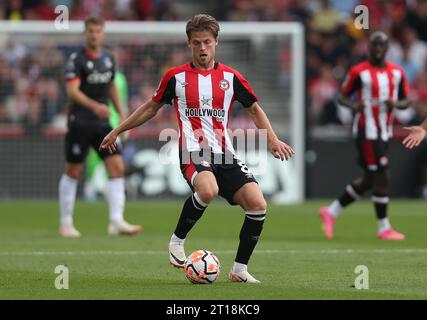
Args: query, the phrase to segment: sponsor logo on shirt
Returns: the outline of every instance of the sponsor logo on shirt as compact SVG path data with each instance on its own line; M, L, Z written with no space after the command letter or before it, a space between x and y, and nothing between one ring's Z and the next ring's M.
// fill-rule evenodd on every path
M94 72L88 75L87 78L87 82L91 84L108 83L111 81L112 76L112 72L111 71L103 72L105 73L100 73L96 71L94 71Z
M109 57L105 57L107 58L104 58L104 63L106 67L107 69L108 67L108 69L112 67L112 62L110 58Z
M202 108L201 108L187 108L186 110L185 108L185 113L186 117L212 117L216 118L219 122L223 122L225 115L225 110L223 109Z

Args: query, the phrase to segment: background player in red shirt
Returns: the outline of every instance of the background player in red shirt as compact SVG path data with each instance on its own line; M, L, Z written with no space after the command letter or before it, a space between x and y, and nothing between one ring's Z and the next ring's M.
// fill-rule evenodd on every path
M192 62L172 68L165 73L154 96L141 106L116 129L112 130L103 140L100 149L108 149L111 153L116 150L115 140L120 133L140 125L152 118L163 104L172 102L177 112L178 122L180 129L180 145L181 169L184 176L194 193L186 200L176 228L169 244L169 258L172 265L183 268L186 257L184 250L184 241L188 233L210 203L218 194L224 197L231 204L239 204L245 212L245 218L240 234L240 241L235 261L229 275L230 280L236 282L259 283L256 279L247 272L247 264L261 233L266 213L267 204L255 179L247 167L236 157L226 131L230 107L233 100L241 102L248 110L256 126L266 130L270 150L275 157L282 160L290 158L294 153L293 149L278 139L248 82L236 70L215 61L215 49L218 43L219 23L212 17L201 13L188 21L186 28L188 39L188 45L192 52ZM218 155L221 160L230 156L231 161L218 163L214 158ZM198 157L203 150L202 160Z
M338 99L339 103L353 110L355 114L353 130L359 155L359 163L364 171L363 175L346 186L344 193L329 206L319 209L325 234L328 239L332 239L335 220L343 208L354 202L366 191L372 190L372 199L375 209L378 225L378 238L385 240L404 240L404 235L394 230L390 224L387 215L389 184L387 145L392 132L392 112L394 108L404 109L408 106L409 89L403 69L385 60L385 56L388 49L388 36L382 32L374 32L369 38L369 56L367 60L351 68L342 86ZM358 96L355 102L348 97L354 93Z

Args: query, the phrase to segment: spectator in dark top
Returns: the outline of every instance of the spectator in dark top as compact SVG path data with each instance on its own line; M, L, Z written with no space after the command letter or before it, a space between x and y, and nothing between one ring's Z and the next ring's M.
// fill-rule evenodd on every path
M427 0L418 0L415 8L407 11L406 17L405 18L405 22L410 26L415 29L421 41L427 42Z

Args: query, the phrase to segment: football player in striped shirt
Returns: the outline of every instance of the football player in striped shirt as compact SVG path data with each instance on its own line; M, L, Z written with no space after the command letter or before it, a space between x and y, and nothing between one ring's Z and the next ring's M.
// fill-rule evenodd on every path
M405 109L408 105L409 88L403 68L388 62L385 58L388 47L388 36L382 32L374 32L369 39L369 55L368 60L361 62L350 69L342 85L340 94L338 96L338 102L354 111L353 135L356 139L356 144L359 156L358 161L364 171L362 176L346 186L342 195L328 206L320 209L323 229L327 238L332 239L335 220L342 210L359 198L367 191L372 191L372 201L375 209L378 227L378 238L384 240L404 240L405 236L392 228L387 215L387 209L389 201L389 180L387 146L392 133L393 109ZM349 98L356 94L356 101Z
M169 244L169 257L171 265L182 268L186 258L184 243L188 233L201 217L208 206L217 195L222 195L231 205L240 205L246 214L239 236L240 240L234 264L229 274L229 279L234 282L259 283L247 270L248 263L262 230L267 208L266 202L255 178L245 164L237 158L227 131L229 116L233 101L237 100L247 109L257 127L266 130L270 151L277 158L282 160L290 158L294 153L292 148L278 139L265 113L258 103L258 99L248 82L239 72L215 60L215 50L218 43L219 24L213 17L201 13L189 20L186 26L189 47L192 53L192 61L170 69L165 73L156 92L152 98L141 106L116 129L112 130L105 138L100 147L114 153L116 149L115 140L119 134L144 123L155 116L160 107L166 103L173 105L176 111L180 134L179 138L181 170L193 193L185 202L178 222Z

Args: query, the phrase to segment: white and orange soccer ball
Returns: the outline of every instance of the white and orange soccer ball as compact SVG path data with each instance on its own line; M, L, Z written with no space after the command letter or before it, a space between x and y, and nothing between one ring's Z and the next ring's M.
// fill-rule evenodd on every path
M194 284L210 284L217 280L220 275L220 263L218 259L212 252L205 250L197 250L187 257L184 266L184 271L189 281Z

